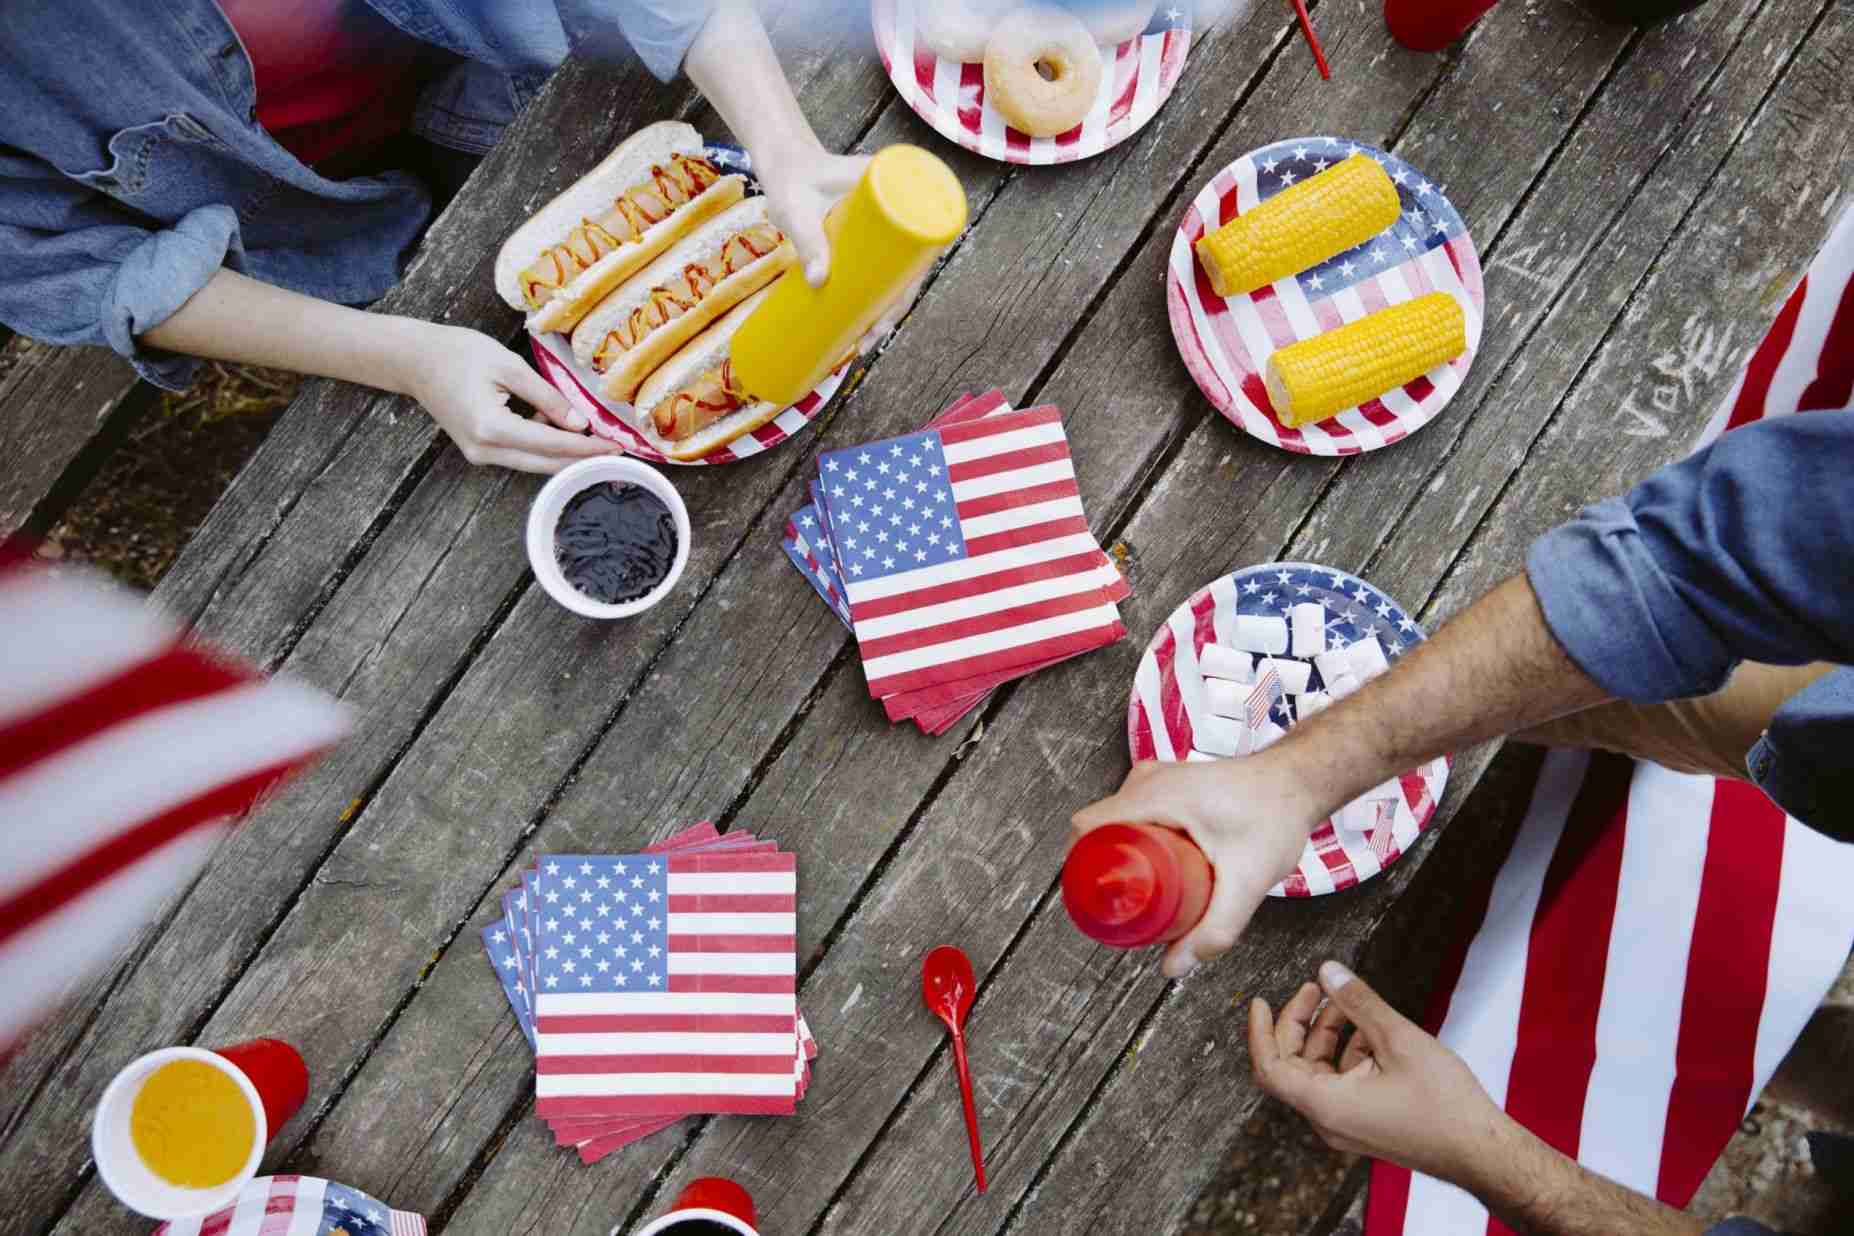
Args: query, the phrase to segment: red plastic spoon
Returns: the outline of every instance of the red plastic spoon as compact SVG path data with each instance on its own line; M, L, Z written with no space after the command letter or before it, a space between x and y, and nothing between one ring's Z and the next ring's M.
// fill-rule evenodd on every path
M922 971L922 994L927 1007L945 1023L951 1033L977 1190L982 1195L987 1188L976 1110L965 1044L964 1025L976 993L976 981L971 961L958 947L941 946L931 950L924 960Z

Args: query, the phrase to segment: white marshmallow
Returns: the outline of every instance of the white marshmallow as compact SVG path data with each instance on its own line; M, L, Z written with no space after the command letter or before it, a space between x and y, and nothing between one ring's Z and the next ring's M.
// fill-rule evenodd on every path
M1202 674L1208 678L1217 678L1239 683L1253 683L1255 679L1252 658L1248 653L1239 651L1215 644L1208 644L1199 652L1199 664Z
M1378 804L1370 800L1361 797L1339 809L1333 816L1333 822L1336 829L1362 834L1368 833L1377 827L1378 819Z
M1234 642L1237 649L1272 655L1285 653L1289 645L1289 628L1286 620L1280 617L1263 615L1237 615Z
M1246 719L1248 697L1253 687L1248 684L1242 684L1214 678L1205 679L1204 685L1207 707L1212 714L1225 718Z
M1247 726L1240 721L1213 715L1194 719L1194 747L1215 756L1231 756L1248 754L1250 749L1250 736Z
M1327 693L1334 702L1341 700L1356 692L1362 685L1358 678L1348 672L1340 674L1336 678L1327 680L1326 685Z
M1309 602L1294 604L1290 611L1293 656L1303 658L1311 658L1326 651L1326 611L1320 603Z
M1312 667L1305 662L1291 659L1263 658L1257 665L1258 674L1272 669L1277 674L1286 693L1296 695L1304 693L1308 690Z
M1185 757L1186 762L1216 762L1220 757L1205 752L1194 747Z
M1295 702L1297 720L1303 721L1330 707L1333 701L1331 696L1323 692L1307 692L1299 696Z
M1343 648L1316 654L1312 659L1323 681L1329 689L1334 681L1342 677L1355 676Z
M1369 681L1385 672L1390 667L1384 650L1375 636L1369 636L1350 645L1343 651L1351 671L1362 682Z
M1285 736L1287 731L1271 720L1264 722L1263 726L1253 732L1252 752L1259 752Z

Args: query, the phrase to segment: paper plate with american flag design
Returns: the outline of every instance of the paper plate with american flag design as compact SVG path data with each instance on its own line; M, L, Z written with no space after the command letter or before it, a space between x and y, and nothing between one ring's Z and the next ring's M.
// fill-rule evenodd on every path
M846 362L809 393L770 422L695 460L673 460L658 450L597 393L600 377L576 361L568 336L557 333L528 335L531 352L541 374L589 419L593 434L622 444L630 456L659 465L702 466L732 463L761 454L791 437L809 425L840 388L854 359ZM750 190L757 192L749 155L738 147L716 144L705 147L706 156L726 172L747 174Z
M942 59L915 40L919 7L942 0L872 0L875 39L888 76L909 106L939 133L967 150L991 159L1023 165L1055 165L1099 155L1140 131L1157 113L1179 82L1189 50L1192 31L1192 0L1162 0L1144 34L1109 51L1104 48L1102 83L1093 107L1078 127L1056 137L1033 138L1013 128L985 97L984 65Z
M1167 273L1168 314L1179 351L1197 385L1227 419L1259 440L1295 453L1339 457L1378 449L1405 438L1439 415L1462 385L1481 340L1486 297L1476 248L1463 220L1440 187L1395 155L1347 139L1320 136L1289 139L1248 153L1218 173L1192 201L1176 231ZM1216 296L1193 248L1202 236L1294 184L1354 154L1377 159L1395 182L1403 212L1391 229L1319 265L1250 294L1229 298ZM1468 351L1411 383L1316 424L1290 429L1274 413L1261 375L1275 349L1324 333L1375 311L1435 291L1453 294L1466 315Z
M416 1213L395 1210L359 1191L318 1177L288 1175L259 1177L246 1184L236 1204L208 1215L165 1223L156 1229L154 1236L426 1236L426 1219Z
M1179 761L1194 758L1198 734L1218 722L1210 710L1200 657L1206 645L1235 646L1238 616L1287 619L1295 605L1317 604L1324 609L1325 644L1332 650L1374 638L1391 664L1426 637L1412 615L1381 591L1348 572L1307 563L1283 562L1248 567L1210 583L1177 608L1154 636L1136 671L1127 718L1129 747L1133 760ZM1314 830L1297 872L1271 889L1270 896L1293 898L1320 896L1356 886L1393 864L1431 823L1447 781L1449 762L1443 757L1397 779L1395 797L1377 800L1374 825L1361 832L1330 818ZM1300 697L1289 695L1267 705L1271 722L1290 728ZM1304 683L1313 692L1327 686L1316 667Z

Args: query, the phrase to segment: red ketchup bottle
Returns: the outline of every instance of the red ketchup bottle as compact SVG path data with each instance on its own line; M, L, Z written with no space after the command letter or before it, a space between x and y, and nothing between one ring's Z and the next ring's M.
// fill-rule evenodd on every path
M1119 823L1099 827L1077 839L1070 848L1062 875L1063 902L1079 930L1108 946L1130 949L1171 942L1185 935L1201 921L1210 900L1214 874L1204 853L1182 832L1154 825Z

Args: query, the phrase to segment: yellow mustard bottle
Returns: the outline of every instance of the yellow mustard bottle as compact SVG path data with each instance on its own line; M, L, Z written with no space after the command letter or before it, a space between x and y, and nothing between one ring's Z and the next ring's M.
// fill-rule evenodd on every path
M964 230L968 212L965 191L952 170L934 154L913 145L893 145L879 152L856 187L827 217L825 227L830 246L830 272L824 286L813 289L796 266L783 275L734 337L731 353L735 382L754 398L780 405L792 404L816 387Z

